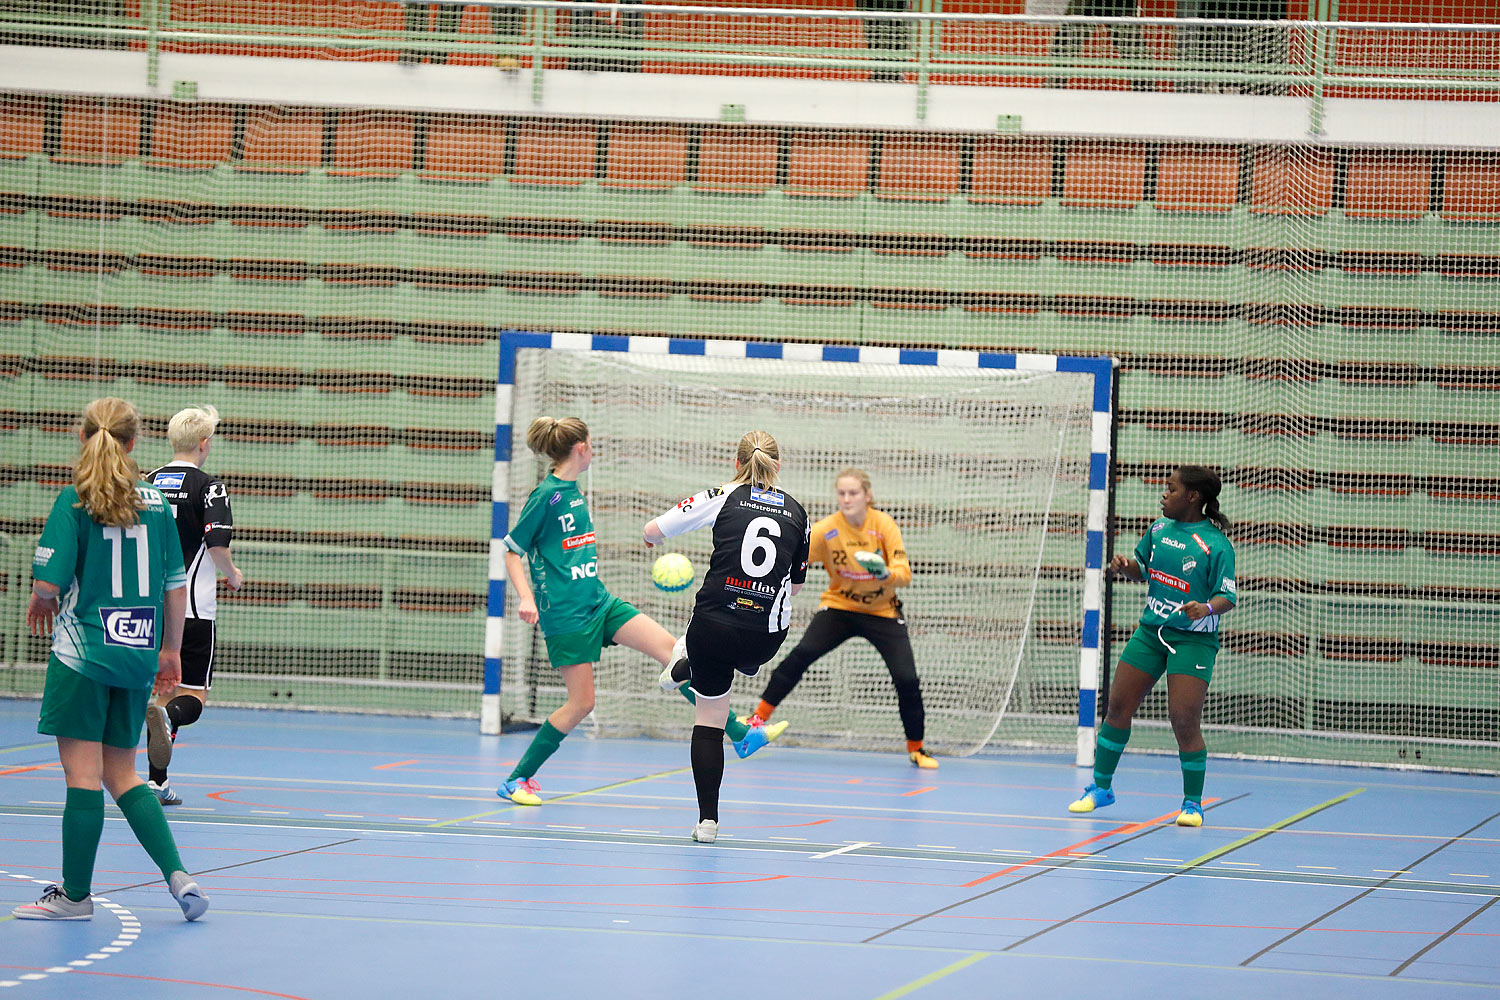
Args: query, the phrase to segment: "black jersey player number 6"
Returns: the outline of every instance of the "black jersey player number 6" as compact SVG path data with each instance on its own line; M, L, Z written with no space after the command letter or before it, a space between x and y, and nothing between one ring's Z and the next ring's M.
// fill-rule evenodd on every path
M758 516L751 520L744 535L741 548L741 557L742 565L747 575L758 578L766 575L774 566L777 553L776 545L770 538L779 538L781 534L781 526L774 518L763 516Z

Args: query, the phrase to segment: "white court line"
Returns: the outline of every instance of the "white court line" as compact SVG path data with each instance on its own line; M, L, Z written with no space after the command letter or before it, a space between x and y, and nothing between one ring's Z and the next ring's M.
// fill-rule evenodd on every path
M97 948L88 952L85 958L73 960L46 968L42 971L18 975L15 979L0 980L0 988L19 987L22 983L44 980L51 976L62 975L107 959L129 947L139 936L141 926L137 917L129 910L105 897L95 894L92 898L96 906L96 912L101 909L107 911L120 921L120 931L110 942L109 946ZM0 875L42 886L52 884L50 880L38 879L0 869Z
M873 846L875 842L856 842L834 850L811 856L810 860L817 860L846 853L864 847Z

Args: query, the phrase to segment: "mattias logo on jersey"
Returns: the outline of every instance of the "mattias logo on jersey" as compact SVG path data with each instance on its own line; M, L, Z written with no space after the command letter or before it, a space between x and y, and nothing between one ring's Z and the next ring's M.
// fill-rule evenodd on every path
M726 589L737 590L758 595L771 596L776 595L776 590L768 584L759 581L728 576L725 582Z
M127 608L100 608L99 613L107 645L122 646L139 649L149 649L154 647L154 632L156 613L155 607L131 607Z

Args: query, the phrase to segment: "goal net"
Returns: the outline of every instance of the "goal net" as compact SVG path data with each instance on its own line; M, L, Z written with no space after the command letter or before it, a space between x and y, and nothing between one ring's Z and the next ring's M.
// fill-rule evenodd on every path
M900 593L921 679L929 745L948 754L970 754L991 740L1073 747L1078 726L1080 641L1084 628L1085 541L1096 389L1094 373L979 368L972 353L954 352L966 365L895 364L915 352L836 350L890 361L820 361L821 348L804 348L807 359L744 357L746 345L693 343L693 348L738 349L738 355L654 353L640 337L627 350L522 349L515 352L512 386L502 385L499 435L509 434L511 460L497 480L497 498L517 512L550 464L526 451L525 430L537 415L579 416L590 426L596 458L582 481L598 535L599 575L613 594L634 604L677 636L685 630L697 587L669 595L650 584L650 563L659 553L641 544L641 526L681 498L732 476L734 446L748 429L768 430L781 446L784 488L816 519L832 514L834 475L851 464L870 473L877 506L900 524L913 567L913 583ZM787 742L843 748L887 748L903 739L892 681L873 646L854 639L816 662L779 710L792 723ZM664 694L655 683L660 666L642 654L618 647L606 650L596 672L594 724L609 735L683 735L691 728L691 710L679 696ZM500 630L500 712L514 720L540 720L566 697L541 635L507 608ZM815 564L794 607L793 626L780 656L796 644L830 578ZM668 542L701 572L710 562L711 532L701 530ZM732 703L742 715L754 705L780 655L755 678L737 678ZM497 515L494 533L501 538L507 527Z

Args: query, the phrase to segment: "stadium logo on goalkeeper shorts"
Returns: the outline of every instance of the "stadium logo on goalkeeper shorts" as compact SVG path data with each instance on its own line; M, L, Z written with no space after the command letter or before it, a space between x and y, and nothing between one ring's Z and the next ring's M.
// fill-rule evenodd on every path
M141 649L154 648L155 607L132 607L128 608L100 608L99 611L107 645L124 646Z

